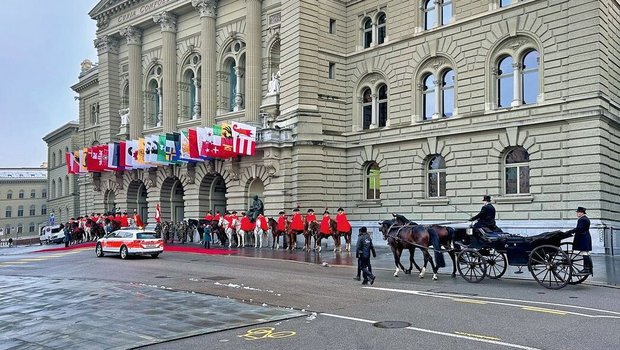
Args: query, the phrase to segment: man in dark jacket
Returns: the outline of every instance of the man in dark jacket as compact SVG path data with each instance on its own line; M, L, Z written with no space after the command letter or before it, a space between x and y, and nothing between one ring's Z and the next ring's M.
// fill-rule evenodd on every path
M361 269L363 273L363 280L362 285L367 285L369 280L371 285L375 282L375 276L371 273L370 255L372 251L372 257L376 257L376 253L372 241L372 239L368 233L366 227L361 227L359 231L358 242L357 240L356 256L361 262Z
M485 203L482 207L479 213L475 216L469 219L469 221L477 221L473 226L474 229L483 228L490 232L501 231L496 225L495 218L496 211L491 202L491 198L488 194L483 197L483 202Z
M576 228L569 231L570 233L574 233L573 250L584 252L583 256L584 258L584 269L578 273L588 275L593 274L592 263L590 252L592 249L591 235L589 231L590 225L590 221L586 214L586 209L582 207L577 207L576 214L578 219Z

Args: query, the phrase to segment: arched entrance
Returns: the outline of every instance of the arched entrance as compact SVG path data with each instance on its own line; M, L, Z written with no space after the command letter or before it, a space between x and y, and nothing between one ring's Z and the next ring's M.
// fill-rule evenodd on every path
M204 177L200 185L199 203L201 216L205 214L207 210L211 210L214 214L219 210L221 214L225 212L227 203L226 196L227 191L225 182L222 176L218 174L213 175L208 175Z
M144 222L148 216L147 191L146 187L141 180L134 180L129 184L127 192L127 209L128 215L132 215L134 209L138 211Z
M174 222L182 221L185 217L184 189L180 180L175 177L169 177L163 182L161 190L161 203L160 205L162 220L171 220Z
M104 199L104 208L105 212L113 212L116 207L116 201L115 194L112 190L108 190L105 192Z
M249 209L253 202L256 195L264 202L264 198L263 194L264 190L264 185L263 181L259 178L253 178L249 180L247 190L246 192L247 194L245 202L246 202L245 209Z

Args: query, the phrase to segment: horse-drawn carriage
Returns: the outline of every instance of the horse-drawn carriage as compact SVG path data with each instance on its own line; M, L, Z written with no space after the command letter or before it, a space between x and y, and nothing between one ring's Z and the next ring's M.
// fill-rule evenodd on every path
M487 232L483 229L473 229L469 228L464 239L455 241L455 248L458 253L457 260L458 271L463 278L469 282L478 283L486 277L497 279L503 276L507 269L507 265L519 267L518 274L525 265L536 281L541 285L550 289L559 289L564 287L568 284L577 284L586 280L589 275L581 272L584 266L584 257L579 253L573 251L571 243L561 241L573 235L569 232L555 231L542 233L534 236L524 236L499 232Z

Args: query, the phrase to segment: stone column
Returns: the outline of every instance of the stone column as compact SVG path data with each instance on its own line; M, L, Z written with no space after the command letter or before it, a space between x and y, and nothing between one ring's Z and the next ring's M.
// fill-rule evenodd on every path
M441 93L442 91L440 87L440 81L436 80L433 81L433 82L435 86L434 95L434 106L435 110L432 116L432 119L436 119L440 118L443 114L440 114L441 104L440 105L441 99Z
M371 108L371 123L368 129L372 129L377 128L378 124L378 105L377 94L372 93L374 94L371 94L372 103Z
M129 115L130 139L136 140L142 136L144 121L142 84L143 80L142 65L142 49L141 45L142 31L135 27L129 26L120 32L126 38L128 47L129 83Z
M163 95L163 131L167 133L175 131L178 116L177 99L177 93L176 74L177 69L176 44L177 16L166 11L154 16L152 20L161 25L162 39L163 83L162 81Z
M192 5L199 11L201 20L201 63L202 67L201 84L201 121L203 126L209 126L215 124L215 116L217 112L217 90L216 67L217 58L216 55L216 20L217 0L193 0Z
M98 97L99 109L99 116L98 125L99 137L98 142L105 143L116 140L116 136L119 132L120 128L120 118L118 114L120 107L119 62L118 56L119 48L118 40L112 36L106 35L93 40L98 53L98 58L99 64L98 68L99 84L99 93Z
M520 75L522 66L518 63L513 63L513 100L511 103L511 107L521 106L521 92Z
M246 63L245 106L245 114L247 122L259 122L259 111L262 97L261 92L262 58L262 32L261 28L262 6L262 0L246 0L246 31L247 35L246 52Z

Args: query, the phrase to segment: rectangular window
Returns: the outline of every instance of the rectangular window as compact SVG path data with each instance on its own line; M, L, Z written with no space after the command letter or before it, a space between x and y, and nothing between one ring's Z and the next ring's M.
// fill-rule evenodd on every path
M35 198L36 196L36 192L33 190L32 189L30 196L30 198Z
M24 192L19 192L18 197L20 198L18 199L23 199L24 197Z
M42 207L41 211L41 215L47 215L47 211L46 207Z
M513 2L513 0L500 0L500 7L506 7L512 4Z
M332 34L336 34L336 20L334 19L330 19L329 24L329 33Z
M47 198L47 194L46 190L43 190L42 193L42 198Z
M336 77L336 75L335 68L336 70L335 63L331 62L329 64L328 74L328 78L331 79L335 79Z
M18 208L18 217L23 217L24 211L24 210L20 208L19 210Z
M29 212L30 217L31 216L35 216L36 215L35 208L31 208Z

